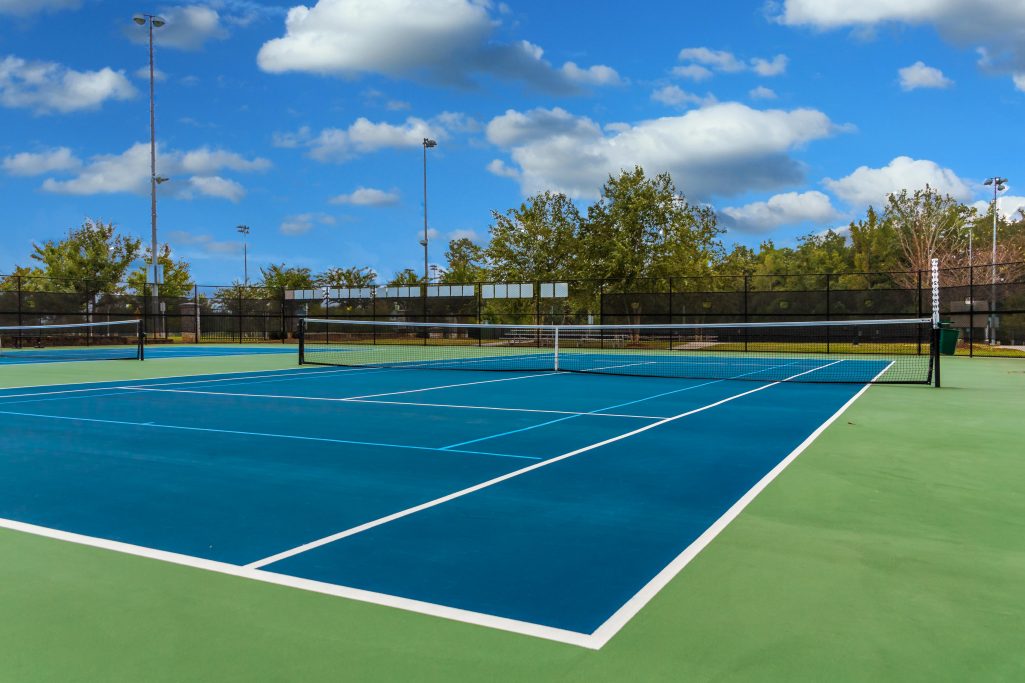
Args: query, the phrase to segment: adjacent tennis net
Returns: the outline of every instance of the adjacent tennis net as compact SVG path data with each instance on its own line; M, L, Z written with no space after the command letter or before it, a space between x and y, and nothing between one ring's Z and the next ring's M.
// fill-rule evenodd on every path
M0 327L0 363L24 363L65 361L143 359L144 355L142 322L137 320L90 323Z
M544 325L459 324L308 319L302 322L300 338L300 363L357 367L538 371L561 371L699 379L734 379L834 383L938 383L938 358L931 319L716 324L551 326Z

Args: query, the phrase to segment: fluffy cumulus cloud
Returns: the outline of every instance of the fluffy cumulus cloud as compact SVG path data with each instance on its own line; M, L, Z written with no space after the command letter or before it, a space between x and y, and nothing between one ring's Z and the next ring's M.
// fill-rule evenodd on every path
M997 202L997 209L1001 216L1006 219L1011 220L1015 219L1025 211L1025 197L1006 194L998 197ZM981 214L985 214L989 212L992 204L991 200L978 200L971 205Z
M908 91L919 89L944 89L953 85L953 81L946 77L939 69L928 66L921 61L917 61L916 63L898 70L900 85L903 90Z
M792 192L774 195L766 201L756 202L741 207L727 207L721 211L727 218L727 223L741 232L768 232L780 226L811 222L819 223L834 220L838 215L828 196L818 191L810 191L802 193Z
M26 16L39 12L51 12L61 10L71 10L78 9L81 4L81 0L0 0L0 14L5 14L17 16Z
M885 203L888 195L905 189L912 191L923 189L927 185L943 193L948 194L961 201L967 201L973 194L971 187L950 169L944 168L929 160L917 160L901 155L882 168L871 168L863 165L846 177L839 179L826 178L823 182L827 188L855 208L863 208L870 205L878 207Z
M286 217L279 226L279 230L282 234L292 236L300 235L308 233L317 225L332 225L336 222L335 218L329 215L321 213L305 213Z
M190 199L200 196L226 199L237 202L244 196L245 190L238 182L222 177L219 173L228 170L243 172L263 171L270 167L270 162L262 158L247 159L235 153L203 147L189 151L158 149L158 173L170 178L170 182L162 186L160 190L182 199ZM149 162L149 144L137 143L121 154L94 156L70 178L62 179L51 177L45 180L42 187L45 191L62 194L85 195L124 193L144 194L149 192L150 182Z
M980 65L990 70L1025 75L1025 3L1015 0L911 0L904 2L892 2L888 0L864 0L854 3L844 0L783 0L775 19L781 23L793 26L804 26L822 30L842 28L869 29L888 24L931 25L948 41L959 46L980 48Z
M769 59L756 57L746 61L728 51L711 49L706 47L683 48L678 55L678 60L683 63L673 68L672 73L677 76L697 81L705 80L712 77L715 73L733 73L750 72L767 77L776 76L784 73L788 64L788 57L781 54Z
M758 86L755 88L750 90L748 94L751 99L774 99L778 96L775 91L765 86Z
M123 72L105 68L94 71L77 71L54 62L30 61L13 56L8 56L0 60L0 105L10 108L28 108L39 114L60 113L97 109L109 100L126 100L135 96L137 91Z
M312 7L300 5L289 10L285 23L285 35L267 42L260 49L257 59L259 67L270 73L297 71L352 77L364 74L376 74L404 78L424 77L432 81L461 86L471 86L480 75L520 81L541 89L556 92L571 92L582 86L616 85L622 81L613 68L603 65L581 66L569 61L558 67L544 59L542 48L527 41L502 43L492 37L500 21L492 11L492 3L479 0L320 0Z
M517 179L524 194L551 189L582 198L593 198L608 175L640 165L650 174L670 171L678 185L692 198L706 199L714 195L733 196L751 190L773 189L800 181L804 174L802 166L790 153L812 141L825 138L844 130L820 111L809 109L759 111L738 103L721 103L690 111L682 115L603 127L589 118L576 116L562 109L537 109L525 112L511 110L491 121L487 127L487 140L507 151L512 163L496 159L488 167L493 174Z
M411 117L400 123L374 122L361 116L347 128L326 128L315 134L309 127L303 127L294 132L276 133L272 139L276 146L286 148L306 148L310 157L321 162L344 162L359 156L386 149L419 147L425 137L441 141L448 139L452 131L475 130L478 122L456 113L446 112L429 120Z
M24 152L5 157L2 163L2 167L7 174L15 176L34 176L57 171L68 171L76 169L81 166L81 162L68 147L61 147L37 153Z
M225 38L228 34L222 25L221 17L216 9L203 5L189 5L168 8L159 15L167 22L163 27L154 29L154 42L159 45L188 51L201 49L208 40ZM141 43L149 40L146 26L133 25L126 28L133 41Z
M369 206L375 207L395 205L399 200L399 194L397 190L393 190L387 191L374 188L359 187L351 193L339 195L329 201L334 204L346 204L358 206Z

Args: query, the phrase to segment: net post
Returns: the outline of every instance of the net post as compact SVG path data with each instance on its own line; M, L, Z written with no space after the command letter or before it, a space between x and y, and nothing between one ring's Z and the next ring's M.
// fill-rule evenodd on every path
M931 261L931 292L932 314L932 337L931 350L933 359L934 385L937 389L941 386L940 369L940 351L939 347L940 335L940 299L939 276L939 259L934 257Z
M138 348L137 349L137 354L138 360L143 361L145 360L145 331L143 321L137 321L136 327Z
M559 326L555 326L554 329L553 341L554 353L554 360L553 367L554 371L559 371L559 355L560 347L559 332Z
M299 365L305 364L305 342L306 320L305 318L300 318L299 321L298 337L299 347Z

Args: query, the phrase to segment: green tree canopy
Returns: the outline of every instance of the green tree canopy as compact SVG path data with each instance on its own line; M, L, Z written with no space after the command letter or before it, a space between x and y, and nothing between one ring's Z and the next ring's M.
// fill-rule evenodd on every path
M632 282L642 278L708 274L723 254L718 238L721 232L714 211L707 207L692 205L679 193L668 173L662 173L650 179L639 165L631 171L624 171L617 177L610 177L602 189L600 199L589 207L581 235L581 252L586 264L584 271L588 277Z
M283 263L282 264L273 264L260 269L261 275L260 285L269 292L275 292L278 297L283 290L312 289L315 285L310 268L300 267L290 267Z
M472 283L486 278L488 273L486 253L484 249L468 238L461 238L450 241L445 255L447 266L441 278L443 283L458 284Z
M34 244L31 258L42 264L42 270L46 277L53 279L53 285L64 290L82 293L116 293L125 279L131 263L140 256L141 240L118 233L114 224L88 220L78 228L71 229L67 237L59 240L48 240L40 244Z
M190 270L190 264L183 259L174 259L170 246L165 243L160 248L158 256L158 262L163 271L163 281L159 286L158 290L161 297L174 297L181 298L190 297L193 292L193 283ZM147 283L152 279L149 265L144 265L129 274L127 281L128 287L138 295L145 294L147 287ZM151 247L146 247L143 259L148 264L150 259Z
M423 283L423 278L413 268L405 268L394 275L388 283L389 286L402 286L417 285Z
M574 277L578 272L579 237L582 219L579 210L567 196L561 193L543 192L532 197L518 207L503 214L493 212L494 222L490 229L490 244L483 254L490 265L490 273L493 278L501 280L548 280Z
M371 267L358 267L354 266L344 268L340 267L330 268L315 277L314 282L316 286L355 288L367 287L374 284L377 278L377 274Z

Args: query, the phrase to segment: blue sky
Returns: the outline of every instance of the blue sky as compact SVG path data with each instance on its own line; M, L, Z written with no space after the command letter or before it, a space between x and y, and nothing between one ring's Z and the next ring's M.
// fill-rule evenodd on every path
M606 175L639 163L650 173L668 170L689 199L714 206L727 230L724 242L792 244L798 235L846 224L893 191L930 184L969 203L986 200L985 177L999 174L1012 179L1000 206L1008 214L1025 204L1025 3L1021 0L860 0L797 0L708 3L646 2L629 6L605 1L325 0L305 6L269 0L217 0L137 4L111 0L0 0L0 190L6 215L0 239L0 273L27 262L32 242L59 236L88 217L114 221L126 232L149 238L149 141L145 30L132 23L133 11L160 13L168 23L156 32L158 173L171 178L159 193L160 237L192 262L197 281L217 284L241 277L241 246L234 226L250 225L250 268L281 261L319 271L331 266L370 265L385 278L403 267L422 268L422 138L437 138L428 160L432 262L440 262L447 240L461 235L486 241L491 209L506 210L542 188L566 192L583 204L593 199Z

